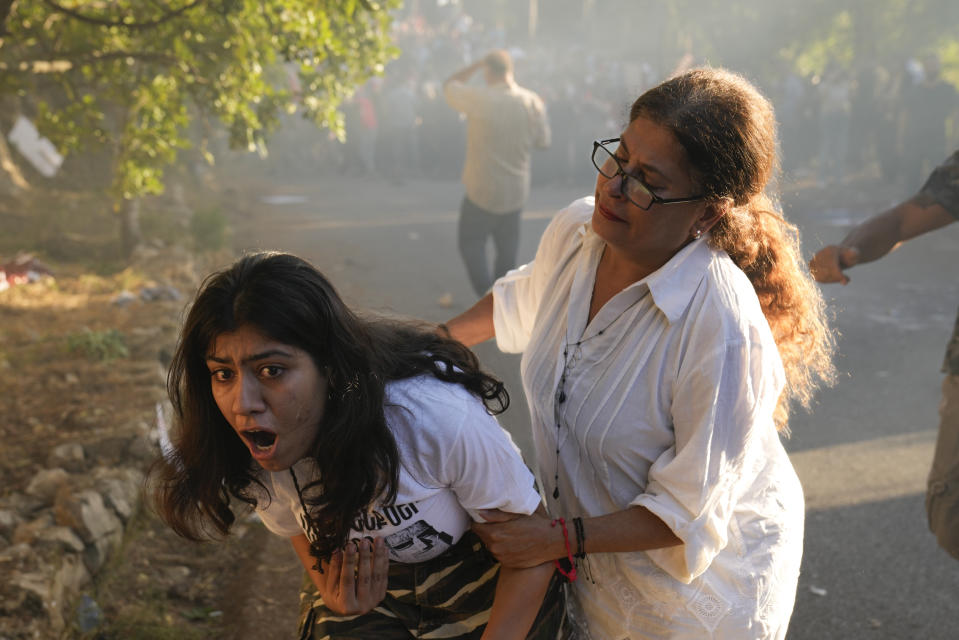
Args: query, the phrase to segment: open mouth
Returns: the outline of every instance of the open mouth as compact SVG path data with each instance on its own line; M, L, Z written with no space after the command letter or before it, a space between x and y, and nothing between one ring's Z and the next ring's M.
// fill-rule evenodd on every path
M276 434L265 430L252 430L244 433L244 437L250 442L257 451L265 452L270 450L276 442Z

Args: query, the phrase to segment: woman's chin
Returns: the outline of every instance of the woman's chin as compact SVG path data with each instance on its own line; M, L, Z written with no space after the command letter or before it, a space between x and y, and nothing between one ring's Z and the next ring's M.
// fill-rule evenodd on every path
M253 446L249 447L251 455L256 462L264 469L270 471L280 471L292 466L286 459L288 456L283 455L276 443L268 449Z
M597 208L593 213L590 222L591 230L606 242L612 240L615 236L613 232L619 229L617 222L614 222L609 219Z

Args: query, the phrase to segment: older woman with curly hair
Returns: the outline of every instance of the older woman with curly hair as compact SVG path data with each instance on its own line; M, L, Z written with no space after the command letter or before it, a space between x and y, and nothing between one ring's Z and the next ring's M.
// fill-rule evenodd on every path
M719 69L696 69L668 80L644 93L632 105L628 124L617 137L594 141L592 159L598 173L594 197L579 199L555 216L543 235L534 261L506 274L473 308L448 322L447 332L469 345L494 337L502 351L523 352L522 376L531 412L537 474L546 494L549 517L486 514L499 522L473 526L504 566L525 567L556 560L573 583L572 613L594 638L784 638L792 612L802 552L804 505L801 486L780 440L793 402L807 406L818 383L832 382L834 339L824 318L824 304L800 256L798 234L766 192L777 170L775 119L771 105L744 77Z

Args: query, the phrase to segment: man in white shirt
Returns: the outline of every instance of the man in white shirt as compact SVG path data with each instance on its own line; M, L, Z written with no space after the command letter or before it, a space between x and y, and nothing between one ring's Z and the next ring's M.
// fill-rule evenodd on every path
M544 104L537 94L518 85L514 80L511 55L505 50L494 50L478 61L452 74L444 83L444 95L449 105L467 117L467 151L462 177L465 193L460 212L458 235L459 249L473 287L479 295L486 294L494 280L514 267L517 258L520 214L529 194L532 148L546 149L550 143L550 130ZM488 237L493 239L495 254L492 273L489 268L485 248ZM466 83L482 67L486 86L471 86Z

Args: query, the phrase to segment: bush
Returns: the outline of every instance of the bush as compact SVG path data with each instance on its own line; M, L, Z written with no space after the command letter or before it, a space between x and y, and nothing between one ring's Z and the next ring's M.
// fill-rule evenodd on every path
M190 228L193 238L195 248L200 251L214 251L222 249L225 245L228 225L226 217L218 207L194 212L190 222Z
M70 352L81 354L90 360L103 362L126 357L130 354L122 333L116 329L101 331L92 331L85 327L82 331L67 336L67 347Z

